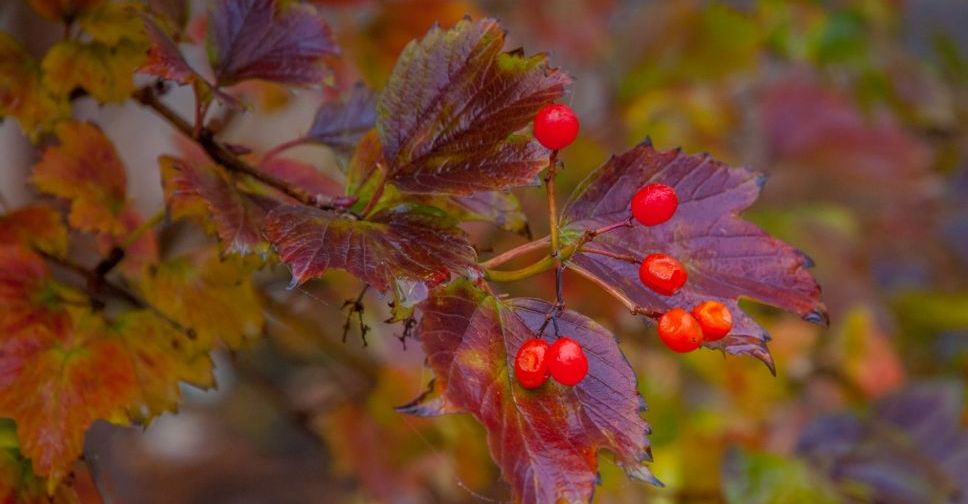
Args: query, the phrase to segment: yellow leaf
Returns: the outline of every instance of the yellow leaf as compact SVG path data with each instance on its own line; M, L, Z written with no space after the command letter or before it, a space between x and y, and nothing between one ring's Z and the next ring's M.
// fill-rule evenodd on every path
M36 141L44 133L51 131L58 122L70 117L70 108L65 96L57 97L42 85L41 73L38 65L17 42L4 33L0 32L0 117L8 115L14 116L18 121L22 130L32 141Z
M130 418L144 421L164 412L176 410L180 396L179 382L183 381L201 388L211 388L214 384L211 359L207 351L194 350L186 334L148 311L133 311L121 315L113 325L114 333L119 339L132 364L141 398L128 408Z
M147 45L141 42L133 42L126 40L114 46L109 46L100 42L81 43L73 40L66 40L58 43L48 52L42 63L45 84L50 90L63 96L67 96L76 88L83 88L101 103L125 101L134 90L133 75L146 59Z
M248 273L241 260L233 256L222 259L214 251L203 254L182 257L162 263L147 274L141 283L141 292L148 302L162 313L193 332L197 337L195 344L201 349L209 349L219 341L233 349L239 348L248 340L261 334L263 327L263 317L256 291L248 277Z
M147 44L147 34L145 30L144 23L140 15L143 9L142 5L131 2L122 2L120 3L107 3L91 10L78 20L78 24L95 40L110 46L115 46L125 40Z

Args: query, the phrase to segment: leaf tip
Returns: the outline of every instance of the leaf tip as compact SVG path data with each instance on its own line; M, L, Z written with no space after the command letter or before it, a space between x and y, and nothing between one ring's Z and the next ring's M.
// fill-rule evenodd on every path
M829 315L825 306L821 303L817 303L819 305L802 316L802 319L808 322L825 327L829 327L830 323Z

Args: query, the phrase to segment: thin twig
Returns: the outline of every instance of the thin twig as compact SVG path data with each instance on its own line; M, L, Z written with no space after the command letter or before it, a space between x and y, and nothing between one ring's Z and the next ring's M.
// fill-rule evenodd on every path
M284 151L297 146L305 144L310 140L306 137L298 137L298 138L291 140L285 142L275 146L264 153L261 158L260 163L263 165Z
M352 299L345 301L342 307L343 309L350 308L347 314L343 327L342 343L345 343L352 324L352 316L355 312L358 316L358 320L361 334L362 343L365 348L368 344L365 336L371 328L363 322L364 308L362 301L369 288L369 283L363 287L363 288L355 300Z

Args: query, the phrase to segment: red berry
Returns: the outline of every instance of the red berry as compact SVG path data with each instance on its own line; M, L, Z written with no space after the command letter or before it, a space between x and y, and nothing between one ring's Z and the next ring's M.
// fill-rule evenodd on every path
M519 383L526 389L533 389L538 387L545 383L549 376L549 367L547 359L549 348L548 343L540 339L532 338L524 342L517 352L515 359L515 375Z
M579 121L573 110L569 106L562 104L550 104L539 110L534 120L533 134L539 142L548 149L560 150L571 144L577 136L580 128Z
M687 279L687 272L681 263L674 258L665 254L657 253L646 257L640 266L639 275L641 281L645 286L662 295L672 295L681 288Z
M551 375L555 380L564 385L571 386L575 385L582 381L588 372L588 362L582 347L573 339L566 337L561 337L550 347L550 359L549 366Z
M702 329L697 321L691 314L680 308L673 308L661 316L658 325L658 331L660 338L669 349L681 353L690 352L700 347L703 336Z
M648 226L654 226L668 221L674 214L678 206L678 198L674 189L667 185L659 183L651 183L640 189L631 199L631 212L635 219L642 224Z
M693 308L692 314L699 324L702 330L704 341L718 341L727 335L732 328L733 320L730 312L726 306L721 303L709 300L702 303Z

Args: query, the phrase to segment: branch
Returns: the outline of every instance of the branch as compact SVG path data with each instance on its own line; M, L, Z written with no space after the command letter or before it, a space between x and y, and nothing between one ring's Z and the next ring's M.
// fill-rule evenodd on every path
M99 298L101 294L107 294L138 308L147 309L177 330L186 334L189 338L194 340L197 336L193 329L185 327L178 322L170 318L155 307L132 292L119 285L113 283L98 274L98 272L65 258L58 257L39 250L34 250L37 254L50 263L60 266L84 278L88 296L96 306L103 307L104 303Z
M166 120L176 129L184 135L196 141L205 151L213 161L233 172L243 174L277 190L298 201L305 205L336 212L345 213L350 213L345 206L335 203L328 198L318 197L258 169L250 165L233 154L215 140L213 132L207 128L200 128L197 135L193 126L176 112L161 101L152 87L148 86L139 89L133 94L133 98L143 105L152 109Z

